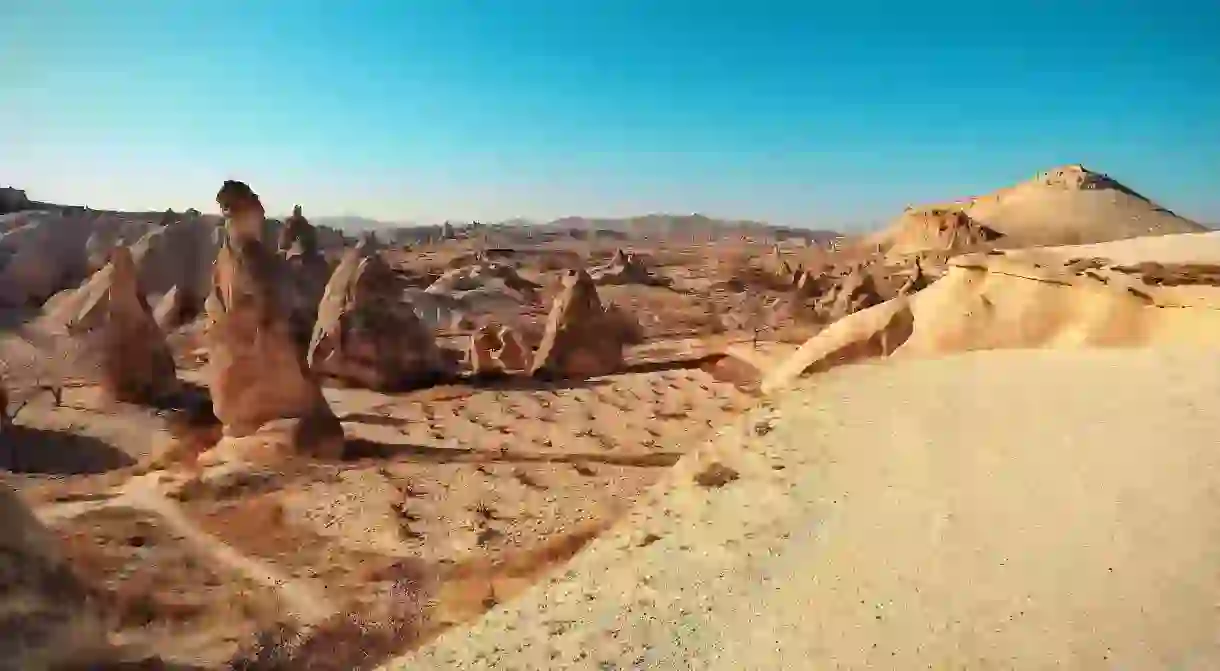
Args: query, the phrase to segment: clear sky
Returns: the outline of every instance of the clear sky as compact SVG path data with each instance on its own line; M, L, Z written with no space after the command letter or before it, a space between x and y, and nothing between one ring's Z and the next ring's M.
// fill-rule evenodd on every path
M984 2L792 2L773 0L411 0L324 2L307 0L0 0L0 182L26 188L34 198L99 207L214 210L213 195L224 177L247 180L275 213L301 202L307 214L357 214L391 220L628 215L660 211L770 220L777 223L848 228L885 221L908 204L981 194L1059 164L1079 163L1107 173L1186 216L1220 222L1220 2L1155 0Z

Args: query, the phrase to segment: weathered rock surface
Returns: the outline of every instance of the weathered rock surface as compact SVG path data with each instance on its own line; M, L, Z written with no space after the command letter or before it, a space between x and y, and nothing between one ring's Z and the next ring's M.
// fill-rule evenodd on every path
M653 275L637 255L627 253L619 248L611 260L604 265L593 268L589 273L596 285L623 285L630 284L653 285L668 285L666 281Z
M482 327L472 335L468 349L467 362L472 374L476 376L497 375L528 371L530 367L532 351L525 344L517 332L509 326L497 326L488 324Z
M245 458L246 450L259 455L290 452L325 458L340 457L343 447L343 430L305 364L304 353L294 340L288 315L277 283L281 281L280 260L261 240L264 210L256 195L244 183L229 181L219 191L216 199L226 217L227 234L216 261L213 286L205 305L209 322L206 339L209 356L208 368L214 413L223 425L225 437L213 451L217 460Z
M139 285L137 270L130 250L123 245L112 250L110 262L71 296L57 304L44 323L65 329L70 336L81 343L82 360L96 366L97 382L116 400L135 403L151 403L174 393L178 385L173 357L163 333L155 321Z
M1140 273L1124 272L1124 267L1098 268L1091 265L1073 265L1069 259L1042 258L1032 255L968 255L952 259L946 275L915 295L898 297L839 320L805 343L790 359L769 374L762 385L766 393L786 387L799 377L862 359L884 356L939 356L962 351L1056 347L1141 347L1155 345L1209 345L1220 330L1220 289L1213 285L1214 274L1194 272L1199 280L1192 282L1188 273L1170 287L1146 283Z
M600 301L593 281L584 270L570 271L563 279L563 290L553 303L548 319L544 338L535 355L531 373L536 376L579 379L611 374L622 368L624 343L618 330L611 323Z
M363 246L347 253L326 286L308 353L309 365L315 373L341 379L372 389L384 390L426 386L452 373L436 342L435 335L404 299L393 272L372 246Z

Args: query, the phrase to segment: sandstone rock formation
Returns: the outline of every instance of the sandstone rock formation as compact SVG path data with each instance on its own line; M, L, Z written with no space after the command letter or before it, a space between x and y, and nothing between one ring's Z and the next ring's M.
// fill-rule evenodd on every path
M173 329L203 312L203 304L210 290L212 279L212 268L220 246L221 238L215 217L186 216L182 220L149 230L132 247L132 254L139 271L140 283L150 303L159 306L170 292L174 292L180 318L163 324L164 328Z
M625 344L630 345L640 344L646 339L643 327L635 316L625 308L613 302L608 302L605 306L605 312L608 326L613 329L618 339Z
M468 349L467 362L472 374L476 376L500 375L528 371L530 367L532 353L515 330L508 326L485 325L473 334Z
M1206 274L1192 284L1189 273L1172 286L1156 286L1121 267L1106 268L1072 265L1067 258L1049 262L1047 253L1037 252L1003 255L968 255L952 259L947 274L919 293L896 298L837 321L804 344L790 359L769 374L762 388L767 393L788 386L798 377L858 360L882 356L927 357L972 350L997 349L1108 347L1137 347L1157 344L1208 345L1220 329L1220 287L1211 286L1215 276Z
M173 357L163 333L155 321L139 285L137 270L130 249L119 245L111 253L110 262L69 298L59 303L47 318L47 323L64 327L68 334L82 343L85 359L96 364L99 384L116 400L135 403L152 403L177 391L178 384Z
M501 346L495 326L485 325L472 334L468 349L467 361L471 374L477 377L502 374L504 372L495 359L494 352Z
M435 335L404 299L393 272L371 245L363 245L347 252L325 288L308 353L309 365L315 373L344 380L372 389L384 390L426 386L452 373L435 340Z
M877 304L883 301L872 275L861 266L855 266L840 276L823 275L816 278L806 275L804 282L798 284L796 291L798 296L812 300L812 307L817 319L827 323L833 322Z
M900 255L932 250L938 251L959 252L969 251L998 240L1004 235L974 220L965 211L934 207L922 209L915 209L906 211L893 226L886 247L890 255Z
M536 376L579 379L611 374L623 367L623 342L616 329L611 326L598 296L594 282L584 270L569 271L563 279L563 290L553 303L548 319L544 337L535 355L531 373Z
M610 261L603 265L591 269L589 273L596 285L622 285L631 284L654 285L664 285L668 283L663 280L653 276L649 270L637 255L626 253L623 249L618 249Z
M304 216L300 205L295 205L291 216L284 221L284 225L280 231L277 247L280 254L289 259L303 256L309 258L316 257L319 251L316 231Z
M0 666L9 669L101 668L89 665L107 658L106 626L91 593L72 571L58 550L56 540L26 507L15 492L7 484L0 484L0 559L0 623Z
M910 253L927 249L938 249L955 240L973 243L984 229L1003 237L993 242L1007 248L1093 243L1143 236L1171 235L1206 231L1206 227L1176 215L1108 176L1090 170L1080 165L1068 165L1045 172L1028 181L981 196L949 204L910 209L884 231L867 239L866 243L897 253ZM939 231L944 226L945 234L957 229L964 233L948 239Z
M216 198L225 216L227 235L216 259L213 286L204 305L209 321L206 340L214 415L223 423L225 437L213 451L216 459L245 458L247 453L266 454L293 452L324 458L340 457L343 447L343 430L305 364L304 355L293 338L289 317L278 284L281 280L280 260L261 240L264 211L258 198L244 182L226 181Z
M427 288L426 292L449 295L460 299L466 292L481 291L493 291L506 294L518 301L533 301L541 286L520 276L514 267L508 264L493 262L480 262L447 271Z
M903 283L898 292L899 295L910 295L922 290L930 284L930 280L924 273L921 260L915 257L914 266L911 276Z

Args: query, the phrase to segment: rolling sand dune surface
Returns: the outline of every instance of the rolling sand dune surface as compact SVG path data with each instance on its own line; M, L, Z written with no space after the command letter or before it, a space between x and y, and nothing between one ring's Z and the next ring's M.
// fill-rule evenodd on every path
M1215 511L1220 482L1220 414L1211 411L1220 397L1220 351L1130 350L977 352L935 360L887 360L835 370L779 395L744 423L678 463L668 479L649 492L622 523L571 561L566 571L491 612L470 631L453 631L385 669L811 668L1213 668L1219 664L1220 582L1214 559L1220 551L1220 518Z

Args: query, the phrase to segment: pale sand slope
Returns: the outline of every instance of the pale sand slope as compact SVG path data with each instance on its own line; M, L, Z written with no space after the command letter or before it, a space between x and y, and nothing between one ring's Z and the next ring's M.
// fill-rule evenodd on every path
M1207 231L1206 227L1177 215L1113 179L1079 165L1069 165L1046 171L1029 180L962 202L915 208L898 217L888 228L866 239L866 244L900 248L904 252L940 248L953 237L921 232L928 224L927 217L915 216L930 209L943 208L963 211L972 221L1004 235L997 243L1004 247L1083 244L1138 237L1190 233Z
M1009 255L969 255L953 258L945 276L912 297L902 296L841 319L812 338L762 380L761 388L766 394L784 388L799 377L863 359L881 356L926 358L966 351L997 349L1174 346L1214 347L1220 328L1220 287L1200 283L1161 287L1143 283L1141 275L1104 268L1069 266L1057 258L1051 262L1031 260L1026 252Z
M522 669L1099 668L1217 668L1220 664L1220 575L1214 567L1220 552L1220 451L1214 448L1220 429L1220 352L1144 351L994 351L930 361L885 361L839 369L780 396L750 419L756 433L741 450L737 431L678 463L671 478L644 497L625 522L578 555L562 574L489 613L472 631L452 630L432 645L385 668L406 669ZM690 475L717 452L742 476L720 489L692 485Z
M1026 250L1031 254L1046 254L1064 258L1081 258L1100 257L1124 264L1134 264L1144 262L1177 263L1220 264L1220 232L1207 232L1172 235L1140 237L1095 244L1049 247Z

